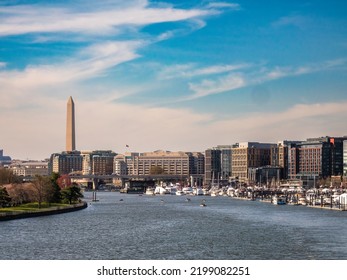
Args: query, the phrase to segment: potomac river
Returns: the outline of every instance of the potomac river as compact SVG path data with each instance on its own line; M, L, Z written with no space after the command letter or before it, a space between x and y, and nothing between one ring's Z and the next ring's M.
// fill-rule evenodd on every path
M213 197L189 196L190 201L185 200L188 196L167 195L163 196L151 196L132 194L122 194L115 192L97 192L98 202L92 202L92 192L85 192L85 199L89 205L87 209L70 213L0 222L0 258L5 260L18 259L77 259L81 260L96 259L139 259L144 260L159 259L176 260L193 259L238 260L249 259L274 260L347 259L347 211L331 211L299 206L281 206L255 201L238 200L223 196ZM206 207L200 207L201 199L206 199Z

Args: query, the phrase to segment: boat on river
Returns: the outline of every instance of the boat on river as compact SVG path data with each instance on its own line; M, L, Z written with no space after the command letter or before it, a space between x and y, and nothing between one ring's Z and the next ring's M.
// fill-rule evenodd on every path
M284 205L286 204L286 200L285 197L279 196L274 196L272 199L272 203L276 205Z
M148 195L155 195L154 190L154 189L149 187L148 189L147 187L145 194Z

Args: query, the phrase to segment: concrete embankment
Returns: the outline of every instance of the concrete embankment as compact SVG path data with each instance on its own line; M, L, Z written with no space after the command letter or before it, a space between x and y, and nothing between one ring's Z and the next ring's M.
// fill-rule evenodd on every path
M88 205L85 201L80 203L71 205L63 206L52 207L47 209L39 209L35 211L16 212L0 213L0 221L4 221L16 219L35 217L43 216L52 215L71 212L80 210L84 209L88 207Z

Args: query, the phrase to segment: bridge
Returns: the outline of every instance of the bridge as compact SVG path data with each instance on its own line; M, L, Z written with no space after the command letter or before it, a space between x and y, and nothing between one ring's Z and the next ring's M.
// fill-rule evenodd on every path
M125 187L127 181L130 186L136 182L137 182L137 186L141 182L144 184L152 184L157 181L176 182L183 182L181 181L187 182L190 178L191 183L198 182L202 182L204 175L202 174L186 175L164 174L137 175L123 175L111 174L107 175L89 174L84 174L70 173L69 176L72 180L86 180L93 183L93 189L96 189L100 181L110 180L117 179L122 182L122 187Z

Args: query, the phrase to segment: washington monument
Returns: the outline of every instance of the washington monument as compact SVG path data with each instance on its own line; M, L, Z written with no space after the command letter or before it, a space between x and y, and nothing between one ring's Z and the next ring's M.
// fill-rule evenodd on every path
M70 96L67 103L67 114L66 133L66 151L74 151L76 147L75 146L75 119L74 102L71 96Z

